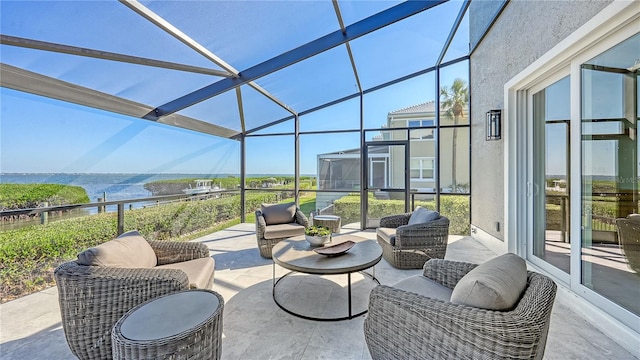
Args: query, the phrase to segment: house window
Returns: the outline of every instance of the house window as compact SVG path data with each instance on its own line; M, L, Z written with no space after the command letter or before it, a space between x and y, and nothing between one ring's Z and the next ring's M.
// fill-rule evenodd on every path
M412 158L410 161L410 172L412 180L434 180L434 158Z
M435 126L434 120L432 119L428 119L430 120L409 120L407 124L407 127L411 128L424 127L430 127Z
M407 124L408 128L420 128L422 129L410 130L410 140L423 140L434 139L434 128L424 128L427 127L434 127L435 123L433 119L428 120L409 120Z

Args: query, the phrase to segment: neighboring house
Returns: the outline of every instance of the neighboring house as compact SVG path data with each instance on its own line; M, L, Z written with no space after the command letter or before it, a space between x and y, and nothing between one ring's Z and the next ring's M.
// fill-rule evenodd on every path
M470 169L469 164L469 139L466 133L460 132L454 136L452 129L441 130L439 138L436 130L435 101L430 101L391 112L387 115L387 127L391 129L396 128L416 128L410 131L410 186L412 190L423 192L436 192L437 160L439 156L441 168L439 174L440 192L452 192L454 175L455 170L455 187L468 186ZM395 187L401 187L404 181L403 172L403 153L398 149L392 148L390 159L391 172L390 177L390 184ZM390 131L389 140L405 140L404 132ZM455 167L451 165L453 160L452 155L454 137L456 142L456 150L457 154ZM458 122L468 124L468 114L466 109ZM441 122L445 119L444 110L441 105ZM440 154L436 153L438 141L440 145Z
M394 128L411 128L409 149L410 153L410 188L414 191L432 193L436 193L437 160L438 156L436 148L438 138L436 130L435 101L430 101L387 113L387 130L383 131L371 141L406 140L406 131L393 131ZM360 191L360 149L351 149L318 155L318 190L347 190ZM387 146L369 147L368 165L369 171L369 188L404 188L404 154L403 149ZM456 136L458 153L465 152L464 156L458 156L456 170L456 179L465 179L468 184L469 174L469 136ZM444 130L440 137L440 159L443 164L451 164L452 130ZM440 178L441 192L451 192L453 174L449 166L443 166L448 171L441 171ZM332 201L344 195L343 193L319 193L316 202L318 210L330 205ZM468 117L465 110L463 122L468 123Z
M360 192L360 163L361 153L359 148L335 152L320 154L317 156L318 168L318 190L339 190L342 192L321 192L317 193L316 204L317 209L320 210L330 207L334 200L346 195L347 191ZM385 186L387 180L389 175L389 155L387 146L379 146L369 150L369 163L373 172L374 183L381 187Z

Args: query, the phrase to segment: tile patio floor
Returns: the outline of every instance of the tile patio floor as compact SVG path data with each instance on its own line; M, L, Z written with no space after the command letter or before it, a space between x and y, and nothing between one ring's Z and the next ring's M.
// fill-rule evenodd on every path
M273 267L271 261L260 257L257 249L253 224L244 223L197 239L208 246L216 262L214 288L225 298L222 359L370 359L362 329L364 316L345 321L328 323L301 319L288 314L276 306L271 295ZM67 346L61 326L56 287L0 305L0 359L74 359ZM569 300L563 300L559 293L553 312L545 359L636 359L639 355L630 353L571 309ZM345 308L344 279L339 276L328 277L302 276L288 277L278 289L282 291L282 302L297 310L309 310L318 315L330 315ZM470 237L451 236L446 258L479 263L492 258L495 254ZM390 285L411 275L420 274L421 270L397 270L383 260L375 268L376 276L382 284ZM366 306L367 282L354 276L354 293L361 293L353 299L355 308ZM345 228L342 233L352 233L370 239L375 239L375 233ZM285 272L276 266L276 275L281 276Z

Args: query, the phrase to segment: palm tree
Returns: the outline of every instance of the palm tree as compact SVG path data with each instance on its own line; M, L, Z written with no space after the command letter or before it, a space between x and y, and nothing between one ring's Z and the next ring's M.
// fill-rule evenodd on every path
M467 106L469 99L469 93L467 83L462 79L456 78L450 87L443 87L440 89L441 103L441 108L444 112L444 116L453 120L453 124L457 125L459 120L463 115L464 110ZM457 128L453 128L452 145L452 191L456 191L457 186L456 173L456 156L457 134Z

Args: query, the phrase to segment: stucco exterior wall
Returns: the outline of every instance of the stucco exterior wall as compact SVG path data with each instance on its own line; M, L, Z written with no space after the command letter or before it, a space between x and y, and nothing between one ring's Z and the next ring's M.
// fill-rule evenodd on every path
M504 84L612 2L608 0L562 1L544 1L512 0L506 7L490 31L472 54L470 65L472 153L472 192L471 211L472 225L496 238L504 241L503 227L504 215L504 165L503 140L493 141L486 141L485 124L486 112L492 109L504 109ZM500 231L496 229L495 223L500 223ZM471 38L477 38L478 34L471 34ZM475 6L483 6L481 1ZM472 7L470 17L474 16Z

